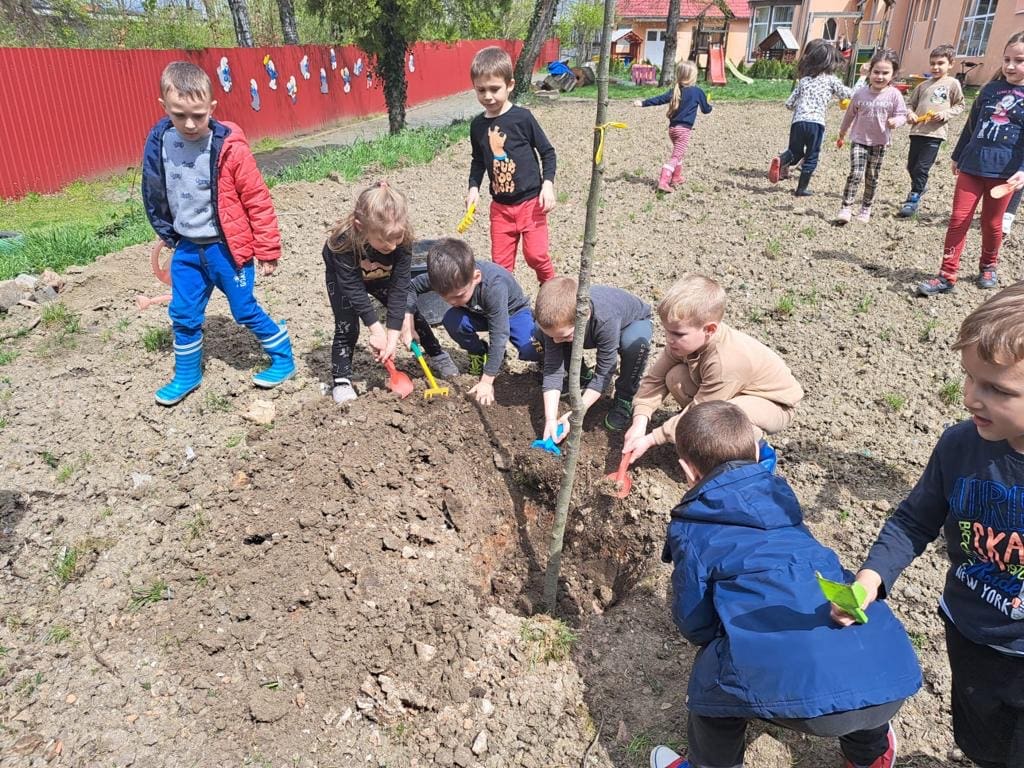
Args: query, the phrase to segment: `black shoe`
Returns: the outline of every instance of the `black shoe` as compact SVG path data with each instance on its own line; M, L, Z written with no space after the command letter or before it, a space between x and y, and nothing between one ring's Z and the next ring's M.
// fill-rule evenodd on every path
M611 431L618 432L626 429L631 425L633 407L631 402L622 399L616 398L605 419L605 427Z
M581 390L586 389L587 385L593 380L595 374L593 369L589 367L585 361L581 361L580 386ZM569 396L568 375L563 381L560 397L564 398Z

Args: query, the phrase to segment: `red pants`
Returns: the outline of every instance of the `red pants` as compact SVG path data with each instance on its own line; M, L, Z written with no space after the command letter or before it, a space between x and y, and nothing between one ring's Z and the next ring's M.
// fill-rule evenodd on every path
M995 199L988 193L992 188L1005 182L1005 179L986 178L960 172L957 177L950 218L944 244L944 255L939 274L951 282L956 282L960 259L976 207L981 203L982 248L979 263L979 272L996 268L1002 239L1002 218L1012 196Z
M524 260L535 271L540 284L554 277L555 271L549 255L549 239L546 214L542 211L538 198L534 197L515 205L507 205L492 201L490 206L491 246L492 261L513 273L519 241L522 237Z

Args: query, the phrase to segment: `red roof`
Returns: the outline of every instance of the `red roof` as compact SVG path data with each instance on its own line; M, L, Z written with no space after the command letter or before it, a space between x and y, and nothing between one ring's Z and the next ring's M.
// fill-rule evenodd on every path
M616 14L619 19L656 18L663 19L667 17L669 0L617 0ZM680 19L694 19L707 9L706 16L711 17L723 17L722 13L715 3L704 0L681 0L680 7ZM747 0L724 0L727 6L737 18L748 18L752 15Z

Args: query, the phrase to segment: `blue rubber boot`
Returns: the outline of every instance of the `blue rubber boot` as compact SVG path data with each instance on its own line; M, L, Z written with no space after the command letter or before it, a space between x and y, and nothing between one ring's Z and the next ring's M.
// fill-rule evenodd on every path
M199 386L202 380L202 338L185 346L174 345L175 357L175 372L174 379L156 392L155 399L157 403L166 406L172 406L178 403Z
M271 359L271 365L266 369L253 375L252 380L255 385L262 388L273 388L285 382L295 374L296 368L287 330L282 322L280 331L272 337L261 342L265 351Z

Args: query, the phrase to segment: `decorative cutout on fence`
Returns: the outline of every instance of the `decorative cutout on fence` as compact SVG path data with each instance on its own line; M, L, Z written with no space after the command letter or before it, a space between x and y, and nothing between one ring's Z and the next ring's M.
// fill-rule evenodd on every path
M255 111L260 111L261 105L260 97L257 83L255 79L250 79L249 89L250 95L250 106Z
M273 90L277 90L277 83L278 73L275 65L269 54L264 56L263 61L264 67L269 79L269 87Z
M337 69L337 60L336 53L334 48L330 48L329 52L330 64L332 71Z
M320 92L323 94L327 94L329 91L326 69L321 67L320 70Z
M346 66L341 70L341 75L344 83L343 88L344 93L349 93L351 89L351 75L349 70Z
M297 101L297 84L294 75L292 75L287 82L286 86L286 90L294 105Z
M304 80L309 80L311 76L310 72L309 63L309 59L308 55L304 55L300 61L299 68L300 66L300 72Z
M231 91L233 85L231 72L227 57L221 57L219 65L217 69L217 75L222 88L226 94Z

